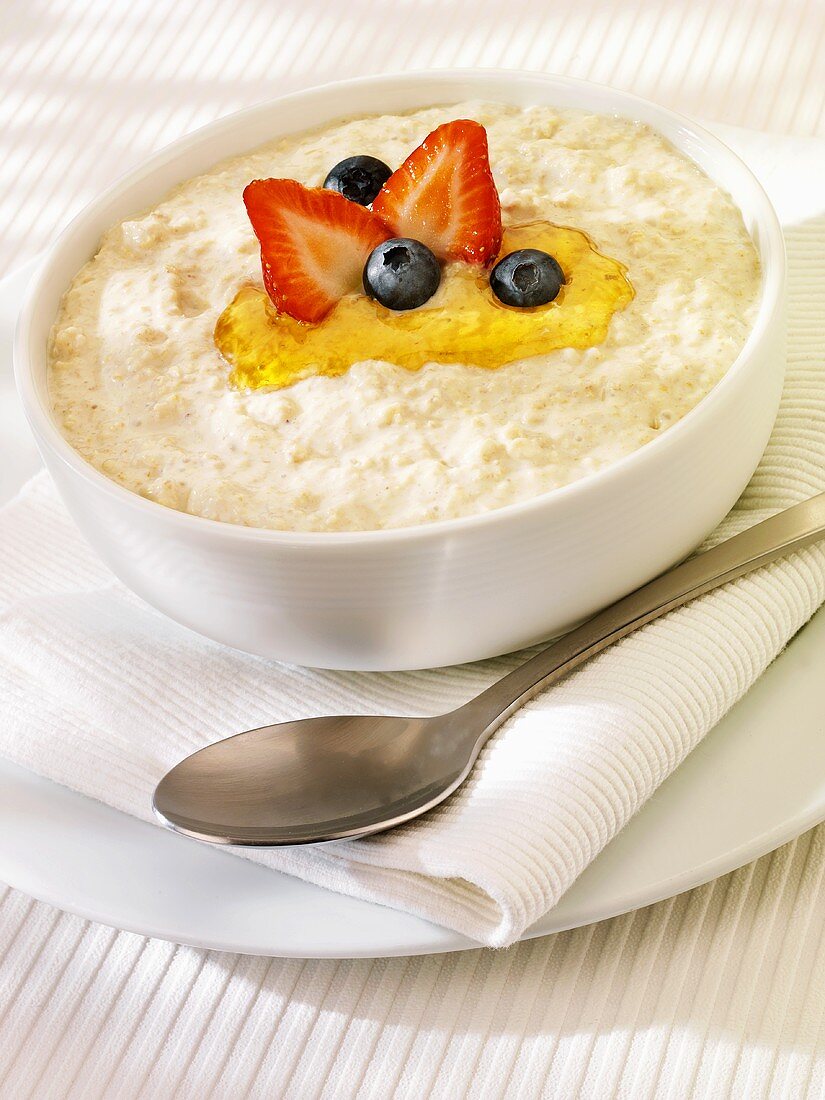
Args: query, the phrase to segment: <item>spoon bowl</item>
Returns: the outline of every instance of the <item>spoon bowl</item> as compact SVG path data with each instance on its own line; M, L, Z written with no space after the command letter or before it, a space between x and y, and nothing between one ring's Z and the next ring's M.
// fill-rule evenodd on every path
M278 845L328 841L363 835L407 821L441 801L463 780L472 765L453 713L432 718L368 715L319 717L264 726L228 738L195 753L171 770L157 787L153 805L163 821L195 837L219 843L245 845Z

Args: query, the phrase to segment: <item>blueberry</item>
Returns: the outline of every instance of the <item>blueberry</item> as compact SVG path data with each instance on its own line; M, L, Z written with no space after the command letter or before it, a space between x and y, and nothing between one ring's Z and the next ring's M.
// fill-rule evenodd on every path
M555 258L545 252L535 249L521 249L506 255L493 268L490 278L491 289L498 299L508 305L518 307L533 307L546 304L555 299L565 281L564 273Z
M441 276L440 264L432 251L420 242L409 238L395 238L386 241L376 247L369 256L363 271L363 284L365 293L390 309L405 310L416 308L428 300L438 288Z
M369 156L360 155L347 158L336 164L329 172L324 182L324 188L337 191L349 200L364 206L369 205L375 198L383 185L392 173L391 169L379 159Z

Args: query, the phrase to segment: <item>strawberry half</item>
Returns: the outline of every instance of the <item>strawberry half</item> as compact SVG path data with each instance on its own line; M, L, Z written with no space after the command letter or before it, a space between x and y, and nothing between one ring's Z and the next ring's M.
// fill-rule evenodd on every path
M497 257L501 242L501 216L499 199L489 163L487 136L483 126L472 120L456 120L436 128L389 178L374 201L373 210L396 234L420 240L441 258L488 265Z
M381 221L365 208L349 201L337 192L318 188L308 188L291 179L266 179L252 181L242 193L251 224L260 244L264 285L269 296L279 310L301 321L316 322L322 319L344 295L361 288L363 267L371 251L391 235Z

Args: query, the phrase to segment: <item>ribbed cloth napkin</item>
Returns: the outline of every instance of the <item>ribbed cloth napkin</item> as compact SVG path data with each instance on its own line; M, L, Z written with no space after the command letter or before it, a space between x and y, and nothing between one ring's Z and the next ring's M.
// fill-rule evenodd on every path
M254 854L264 863L330 888L417 913L491 946L507 945L555 904L582 871L751 684L825 599L825 547L815 547L750 575L637 632L522 708L486 747L468 783L446 805L407 827L361 842ZM209 741L264 723L326 713L435 713L457 705L515 666L525 654L450 669L392 674L340 673L291 667L229 650L171 623L121 586L85 544L65 512L45 474L39 474L0 514L0 709L0 752L22 765L139 817L151 819L150 798L155 782L180 758ZM719 540L825 488L825 224L821 219L788 232L790 275L789 367L782 408L766 455L743 498L710 541Z

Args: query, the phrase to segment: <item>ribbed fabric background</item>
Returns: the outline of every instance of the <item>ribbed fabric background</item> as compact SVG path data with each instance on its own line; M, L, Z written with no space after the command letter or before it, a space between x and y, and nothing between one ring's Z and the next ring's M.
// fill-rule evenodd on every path
M779 851L706 887L628 916L510 949L406 960L307 963L213 954L120 933L57 912L10 890L0 893L0 1096L5 1097L387 1097L610 1097L825 1096L825 829L824 825ZM187 129L275 92L337 77L400 68L479 64L546 69L611 82L698 115L747 126L804 134L825 133L825 7L816 0L713 2L709 0L597 0L349 1L179 0L174 4L3 0L0 17L0 270L7 270L41 249L61 222L124 168Z

